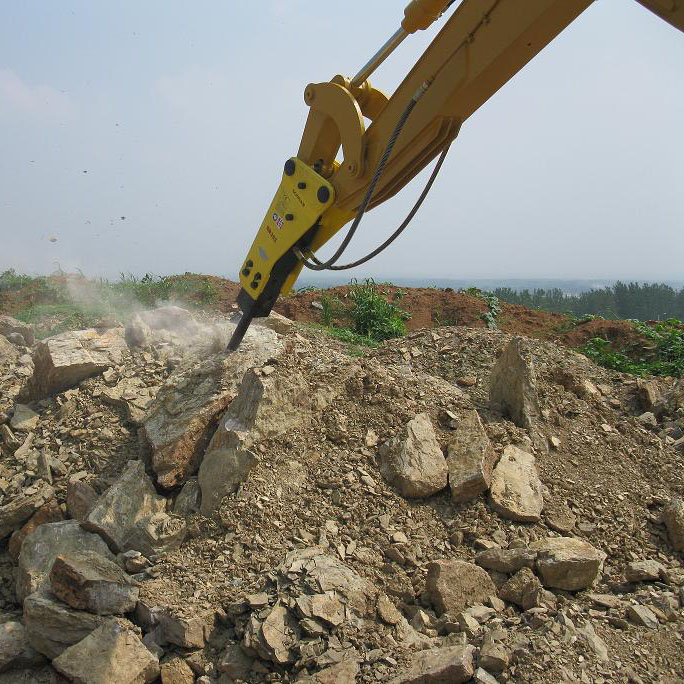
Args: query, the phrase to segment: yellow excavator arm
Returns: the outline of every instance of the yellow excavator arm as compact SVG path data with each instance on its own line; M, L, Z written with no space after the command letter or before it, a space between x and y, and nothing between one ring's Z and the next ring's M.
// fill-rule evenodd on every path
M396 194L439 154L437 168L412 212L394 235L368 258L387 246L407 225L427 193L449 147L464 121L495 93L589 6L593 0L464 0L451 12L455 0L413 0L406 8L399 28L353 79L338 74L329 82L308 84L303 95L310 110L297 154L285 162L282 180L241 269L238 303L243 313L228 348L236 350L254 316L268 316L278 296L289 292L304 265L315 270L343 270L368 259L341 266L338 262L365 212ZM390 98L367 80L373 72L407 36L428 26L450 11L443 27ZM637 0L679 30L684 30L684 0ZM315 252L348 222L353 221L338 251L323 263L315 257Z

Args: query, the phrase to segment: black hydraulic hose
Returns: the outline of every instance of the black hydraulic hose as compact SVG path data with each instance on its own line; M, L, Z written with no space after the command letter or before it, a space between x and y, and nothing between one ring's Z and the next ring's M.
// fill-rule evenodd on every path
M351 269L367 262L379 254L392 244L403 232L406 229L427 196L440 170L449 150L450 145L448 145L442 152L421 194L411 210L404 220L392 235L379 246L367 255L353 262L342 265L333 265L328 267L328 270L338 271ZM320 264L320 262L313 256L313 262Z
M302 257L301 262L310 269L317 271L329 270L339 259L346 249L354 235L369 204L377 184L382 174L396 142L408 118L424 90L420 90L411 100L399 120L388 142L387 146L375 172L362 203L352 224L344 239L335 253L326 262L310 261Z

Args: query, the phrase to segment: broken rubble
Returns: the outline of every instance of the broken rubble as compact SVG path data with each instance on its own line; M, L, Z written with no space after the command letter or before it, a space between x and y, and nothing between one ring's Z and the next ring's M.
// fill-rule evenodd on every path
M19 528L38 510L55 497L54 489L42 480L38 483L28 488L22 493L15 497L8 503L0 507L0 540L5 538L15 530Z
M401 432L382 446L379 451L381 459L380 470L387 481L396 486L403 496L412 498L430 496L445 488L447 484L448 470L447 463L435 435L434 429L428 415L424 413L418 415L408 423Z
M454 501L461 502L472 500L489 488L492 471L496 458L496 454L476 411L469 411L464 419L459 422L454 436L448 445L447 460L449 479L449 485Z
M132 630L117 620L110 619L78 643L63 651L52 663L54 669L75 684L145 684L155 681L160 673L159 661L144 645Z
M490 596L496 594L496 588L487 572L474 564L457 560L441 560L432 562L428 566L428 572L426 580L426 592L439 615L446 613L455 614L461 611L472 603L482 603Z
M186 617L175 614L172 610L168 609L159 612L158 617L159 623L164 639L168 642L183 648L194 649L199 649L204 647L205 643L205 631L209 623L209 617L205 615Z
M494 366L490 378L489 400L490 406L493 410L511 419L518 426L524 428L531 428L540 415L535 368L526 342L521 337L514 337L508 344Z
M606 557L605 553L597 549L584 540L570 537L551 537L531 543L530 547L538 552L537 561L537 568L545 587L555 588L570 591L576 591L589 587L596 579Z
M56 556L50 572L51 590L58 598L74 608L91 612L100 615L116 614L121 615L131 611L136 607L139 591L117 564L94 552L83 551Z
M498 593L498 597L503 600L516 604L525 610L539 605L540 600L541 584L530 568L524 567L503 584Z
M542 485L536 470L534 456L514 446L510 445L505 448L500 460L494 469L491 482L490 495L491 505L498 514L505 518L521 522L535 522L539 520L543 506Z
M8 670L39 665L44 659L42 655L35 651L29 643L25 628L20 622L14 621L7 621L0 624L0 673Z
M475 563L484 568L507 574L512 574L524 567L534 569L537 556L537 551L522 547L505 549L495 548L486 550L478 553L475 558Z
M53 498L39 508L23 526L12 534L8 546L8 551L10 555L15 562L18 560L22 545L25 539L41 525L48 523L62 521L64 516L56 498Z
M11 334L17 334L21 336L24 346L31 346L35 343L35 338L32 326L7 315L0 315L0 335L7 337Z
M96 532L101 535L115 552L119 552L133 549L149 556L158 551L166 551L177 548L185 538L186 529L184 520L177 516L165 514L166 500L158 495L151 481L145 472L144 464L140 461L130 461L120 478L101 496L82 524L85 529Z
M104 330L88 329L63 333L38 342L33 355L34 369L33 374L19 395L23 400L36 400L51 396L76 385L87 378L102 372L109 367L119 365L127 348L121 328Z
M98 499L98 493L88 484L80 480L70 479L67 484L66 501L67 511L70 518L81 521L85 520L96 503Z
M18 600L21 604L25 597L34 592L48 579L48 575L56 556L76 551L91 551L113 561L114 557L110 552L105 542L97 535L83 530L78 521L66 521L43 524L27 537L22 545L18 564L16 588Z
M11 428L19 432L28 432L34 429L37 425L41 417L29 407L23 404L15 404L14 413L10 422Z
M677 551L684 551L684 501L680 499L673 499L663 509L662 517L668 532L668 537L673 548Z
M178 656L173 656L161 664L161 684L194 684L195 680L194 672L184 659Z
M30 644L35 650L51 659L56 657L70 646L80 641L103 623L105 618L88 612L74 609L60 602L48 589L44 588L27 596L23 604L24 623Z
M439 684L445 682L456 684L469 681L475 673L474 656L475 650L474 646L452 646L443 648L435 648L421 651L415 654L408 669L391 680L391 684Z
M642 561L634 561L628 564L625 570L625 579L629 582L658 581L665 571L664 565L654 560L644 560Z

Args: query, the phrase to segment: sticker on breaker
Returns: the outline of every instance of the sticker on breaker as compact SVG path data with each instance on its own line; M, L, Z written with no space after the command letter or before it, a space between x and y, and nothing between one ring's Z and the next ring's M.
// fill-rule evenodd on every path
M275 211L272 215L272 219L277 228L282 229L284 223L284 219L276 212Z

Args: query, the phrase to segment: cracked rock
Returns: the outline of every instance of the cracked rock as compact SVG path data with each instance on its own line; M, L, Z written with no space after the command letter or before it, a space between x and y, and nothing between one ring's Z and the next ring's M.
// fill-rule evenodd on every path
M457 560L441 560L429 563L426 581L426 592L439 615L446 613L455 614L461 611L472 603L484 603L490 595L496 595L496 588L487 572L474 564Z
M502 457L493 472L490 491L490 499L492 507L501 517L521 522L535 522L539 520L543 506L542 485L536 469L534 456L510 444L504 450Z
M474 499L489 488L493 466L496 459L496 454L476 411L470 411L459 424L453 437L448 446L447 459L449 478L449 485L453 499L457 502L464 502Z
M91 612L100 615L116 614L121 615L135 609L140 590L132 584L127 574L115 563L96 553L85 551L56 556L50 572L50 582L52 591L58 598L74 608Z
M427 497L445 488L447 484L448 470L447 464L438 442L429 416L423 412L407 423L402 432L381 446L379 452L381 459L380 470L387 481L396 487L402 495L408 498Z
M537 561L537 568L545 587L561 589L569 591L575 591L589 587L596 579L606 557L605 553L597 549L587 542L583 540L571 537L550 537L532 543L530 547L538 552Z

